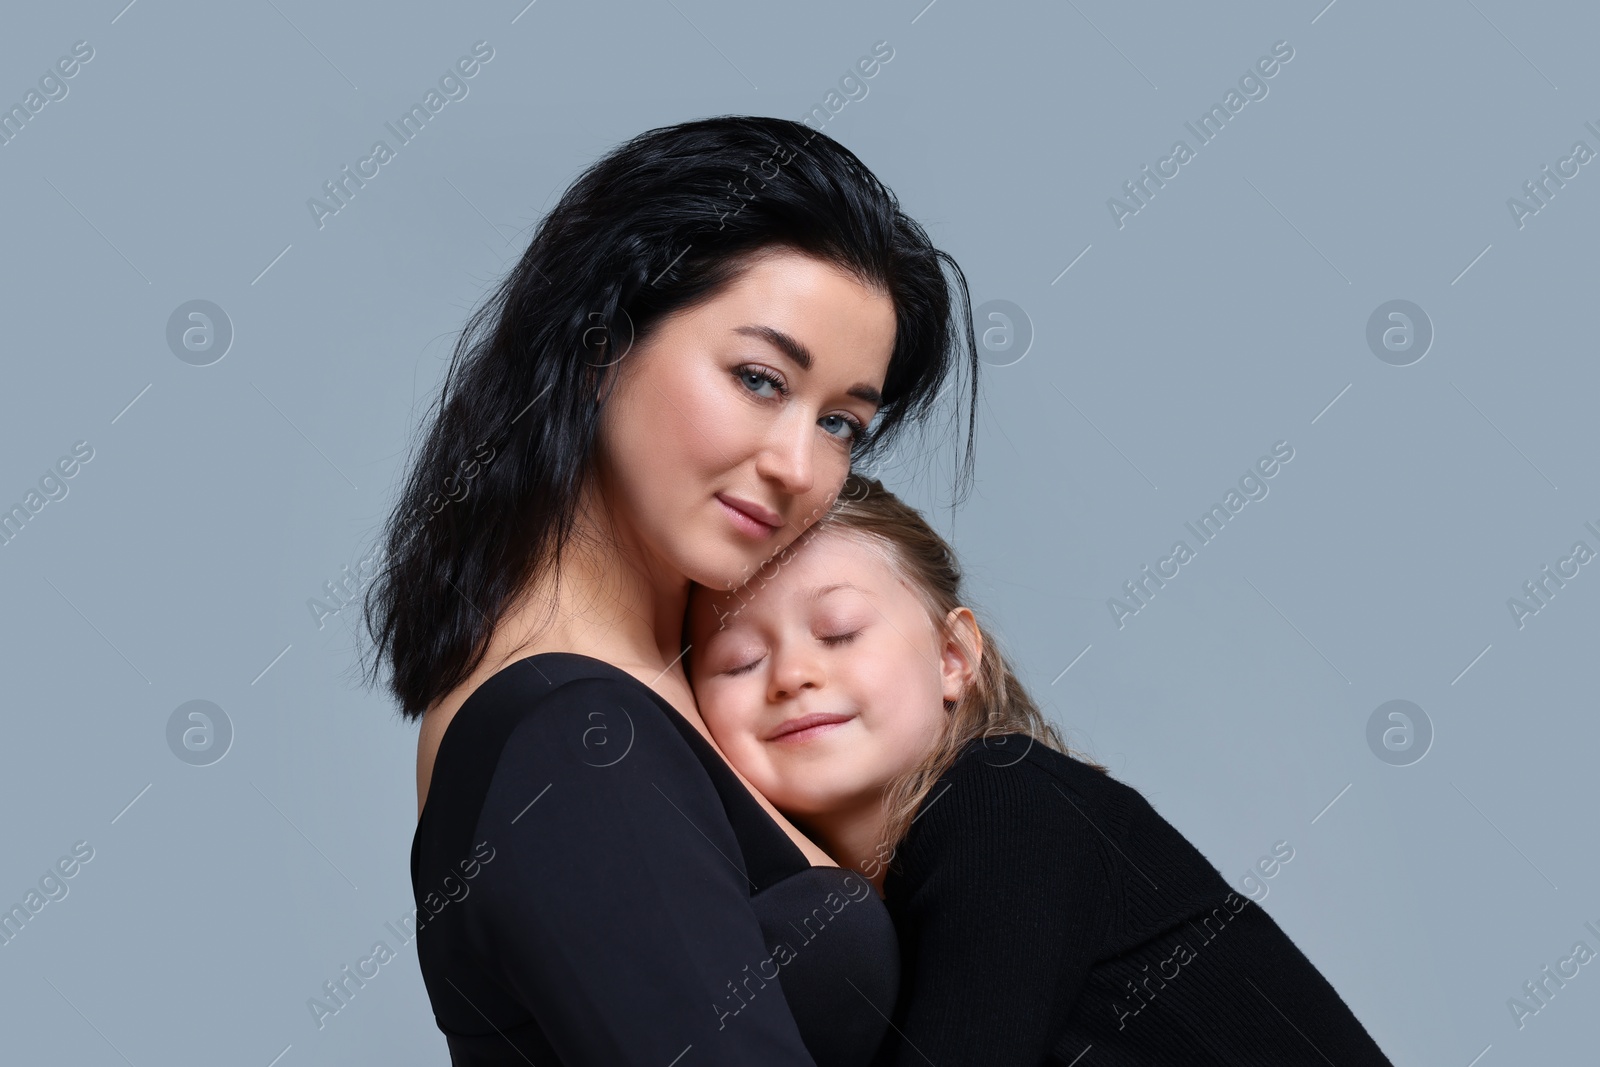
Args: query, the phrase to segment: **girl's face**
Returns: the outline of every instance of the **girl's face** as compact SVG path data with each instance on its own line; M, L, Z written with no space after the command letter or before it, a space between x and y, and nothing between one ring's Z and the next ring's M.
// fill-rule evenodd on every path
M896 339L896 317L892 299L817 259L784 249L770 249L756 258L743 275L711 300L668 317L647 337L620 355L601 417L596 466L608 509L635 561L649 571L723 590L738 587L822 514L837 495L849 470L852 443L875 415Z
M825 528L770 565L745 588L729 593L695 589L689 606L689 673L702 719L730 763L787 816L838 815L880 804L884 785L913 766L930 751L947 716L943 701L956 699L972 672L964 650L939 635L923 604L888 564L885 552L847 532Z

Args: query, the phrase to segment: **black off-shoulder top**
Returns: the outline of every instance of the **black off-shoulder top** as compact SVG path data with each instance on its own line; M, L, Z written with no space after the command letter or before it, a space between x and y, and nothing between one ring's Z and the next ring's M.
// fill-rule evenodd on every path
M418 959L435 1017L455 1065L581 1065L863 1067L884 1036L898 992L899 950L891 918L871 885L857 872L811 864L700 733L665 699L622 669L585 655L553 651L514 661L484 682L459 708L441 740L411 853Z

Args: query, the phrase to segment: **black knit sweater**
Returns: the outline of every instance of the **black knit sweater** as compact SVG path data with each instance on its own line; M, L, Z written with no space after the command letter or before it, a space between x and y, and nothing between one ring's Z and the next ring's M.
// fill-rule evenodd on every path
M885 901L898 929L903 971L893 1025L874 1063L888 1067L1023 1067L1040 1064L1107 1065L1389 1065L1389 1061L1340 997L1265 910L1231 890L1215 867L1132 787L1040 743L1012 734L972 742L929 793L885 877Z

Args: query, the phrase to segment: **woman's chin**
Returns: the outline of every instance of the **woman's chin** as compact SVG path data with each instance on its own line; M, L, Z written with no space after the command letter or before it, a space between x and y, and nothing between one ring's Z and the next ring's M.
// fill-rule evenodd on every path
M692 582L702 587L714 597L717 606L716 617L731 616L748 604L764 584L757 576L767 562L767 558L758 553L749 555L747 562L740 562L734 567L728 567L726 555L720 558L717 565L685 570ZM774 570L769 565L764 573L770 578Z

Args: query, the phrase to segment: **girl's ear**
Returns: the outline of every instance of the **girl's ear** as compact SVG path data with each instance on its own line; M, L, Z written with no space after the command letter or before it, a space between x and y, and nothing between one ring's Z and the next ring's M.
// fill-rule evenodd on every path
M982 636L973 613L968 607L958 606L946 614L945 625L948 633L943 642L940 660L943 696L947 704L959 700L975 677L982 655Z

